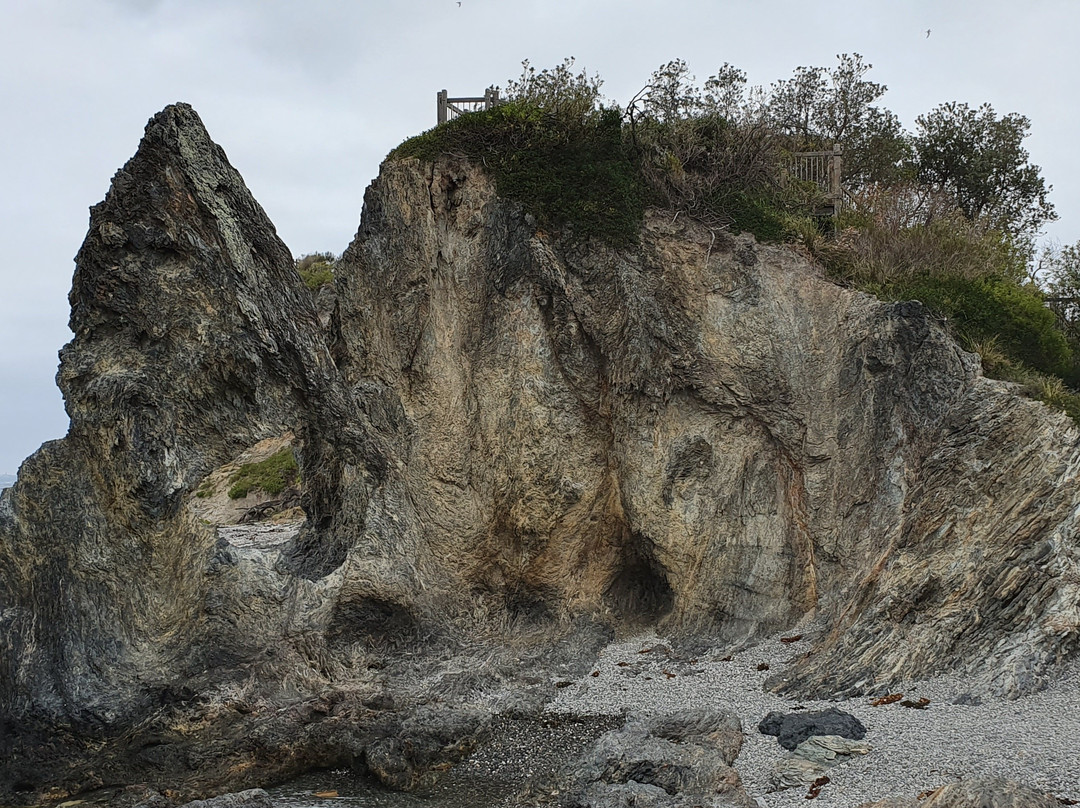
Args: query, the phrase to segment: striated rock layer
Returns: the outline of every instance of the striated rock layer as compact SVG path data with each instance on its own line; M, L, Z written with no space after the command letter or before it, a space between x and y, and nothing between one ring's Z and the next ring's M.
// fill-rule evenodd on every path
M1069 420L979 375L977 356L964 353L917 301L890 305L830 283L794 252L716 233L658 211L648 217L638 251L553 244L515 206L499 200L478 166L448 159L433 166L411 161L388 163L369 191L360 232L344 258L339 287L342 340L338 366L358 395L400 406L394 449L403 466L382 489L408 493L384 503L377 496L365 513L377 541L355 544L348 563L378 566L390 546L409 562L405 585L430 597L442 581L451 606L462 590L512 612L541 615L584 609L606 611L627 622L659 621L669 628L706 628L732 640L783 628L816 609L830 631L784 686L810 692L855 693L938 670L962 668L997 692L1019 693L1032 689L1076 647L1080 586L1076 533L1078 433ZM336 525L359 519L344 493Z
M71 765L64 794L86 788L129 775L166 782L180 770L203 777L195 791L254 784L311 765L361 761L366 749L398 749L412 710L431 700L455 710L510 691L519 710L550 698L542 672L582 665L607 630L647 626L740 642L815 615L824 628L812 652L774 685L798 693L854 695L943 670L963 670L979 690L1018 695L1041 686L1077 647L1080 626L1079 433L1067 419L980 375L978 365L917 302L888 304L831 283L797 253L708 229L661 210L648 214L638 248L627 251L551 238L519 206L501 199L479 166L457 159L388 161L367 193L360 230L337 268L334 311L318 313L273 227L189 106L176 104L151 119L137 155L116 175L105 201L94 208L71 291L73 341L62 351L59 378L72 424L67 438L42 446L0 503L0 775L23 792L53 785L37 764L45 758ZM236 544L198 514L196 491L254 444L292 431L300 458L306 520L289 544ZM461 756L486 718L471 706L427 739L424 767ZM405 758L382 762L405 783L424 780ZM201 747L181 762L153 750ZM432 671L418 673L412 658L426 655Z

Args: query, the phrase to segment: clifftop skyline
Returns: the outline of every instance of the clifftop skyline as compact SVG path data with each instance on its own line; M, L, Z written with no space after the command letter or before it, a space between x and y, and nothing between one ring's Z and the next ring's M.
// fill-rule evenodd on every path
M273 6L242 0L225 4L116 0L90 6L66 0L8 5L0 14L0 66L17 80L0 86L0 100L15 125L6 128L0 158L6 189L0 236L7 258L0 270L0 385L0 468L11 472L44 441L64 435L68 423L54 381L57 351L69 338L67 304L75 254L86 233L88 206L101 199L111 173L131 155L146 119L170 102L192 102L245 177L294 255L323 250L341 252L355 234L364 191L385 155L404 139L434 125L438 89L468 95L519 74L521 59L546 68L573 54L579 66L605 77L604 95L624 105L660 64L681 57L701 79L727 61L745 70L751 83L768 85L801 65L832 64L837 53L860 52L874 65L871 78L890 87L883 101L909 127L916 116L945 101L990 102L1000 113L1019 112L1032 119L1031 156L1054 188L1051 198L1062 218L1049 233L1065 244L1080 239L1080 191L1073 145L1078 113L1062 101L1077 96L1080 56L1072 45L1080 9L1063 2L1036 2L1019 14L1005 2L874 4L856 14L829 13L788 0L719 9L699 0L676 0L659 13L652 3L548 0L515 4L511 13L493 0L473 0L393 4Z

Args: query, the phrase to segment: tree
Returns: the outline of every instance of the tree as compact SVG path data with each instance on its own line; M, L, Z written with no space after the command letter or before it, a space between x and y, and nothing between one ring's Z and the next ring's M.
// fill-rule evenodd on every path
M642 116L663 123L679 121L694 117L701 112L703 104L702 94L694 83L695 79L684 60L678 59L671 61L654 71L647 86L635 96L635 100L640 99Z
M895 113L874 104L887 90L886 86L864 78L872 67L857 54L838 54L836 67L829 69L818 67L798 67L791 79L777 81L771 86L767 106L772 124L795 139L797 148L829 148L838 144L844 152L844 183L850 187L895 182L903 178L912 153L908 135L903 130Z
M1040 168L1029 163L1029 155L1022 145L1031 125L1026 117L1013 113L999 117L988 103L974 109L965 104L955 102L942 105L917 119L917 131L914 142L919 180L948 193L965 216L973 221L982 220L1014 237L1032 239L1045 224L1057 218L1053 205L1046 199L1051 188L1045 184Z
M706 111L730 121L744 122L748 115L747 102L747 77L746 72L725 62L714 75L709 77L704 85L703 105Z
M1075 387L1080 385L1080 241L1075 244L1063 246L1053 243L1046 246L1035 263L1033 273L1035 282L1044 285L1047 303L1057 317L1058 325L1063 332L1072 350L1072 367L1065 377L1067 383Z
M522 73L518 79L507 81L506 92L508 100L521 102L538 108L562 120L569 122L584 121L595 112L600 102L600 88L603 83L598 74L590 77L584 69L579 73L574 72L575 58L567 57L560 65L538 71L526 59L522 63Z
M1035 281L1045 285L1047 297L1052 309L1057 313L1064 329L1074 343L1080 344L1080 241L1075 244L1063 246L1052 244L1045 247L1034 266Z
M698 87L685 61L677 58L655 70L647 83L627 105L627 115L633 121L644 119L662 123L671 123L701 117L715 117L731 122L742 122L750 115L747 106L747 78L745 72L725 62L716 73L708 78L702 87Z
M818 127L819 112L827 85L824 68L799 66L795 70L792 78L776 81L771 87L767 105L772 123L781 131L805 141L813 140L826 135Z

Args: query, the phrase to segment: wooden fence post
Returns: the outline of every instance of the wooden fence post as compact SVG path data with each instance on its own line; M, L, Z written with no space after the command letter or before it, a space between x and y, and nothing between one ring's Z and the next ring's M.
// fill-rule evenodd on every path
M444 89L438 92L438 100L437 123L440 124L446 123L448 114L447 110L448 100L448 93L446 89Z
M835 144L833 149L833 153L831 163L830 192L835 199L838 205L842 192L841 188L842 170L842 148L839 144Z

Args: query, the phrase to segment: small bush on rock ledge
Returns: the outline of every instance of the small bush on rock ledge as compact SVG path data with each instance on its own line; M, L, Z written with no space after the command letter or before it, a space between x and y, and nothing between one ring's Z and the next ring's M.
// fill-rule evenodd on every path
M322 287L333 283L334 277L333 267L337 259L332 252L307 254L296 260L296 268L307 288L312 291L316 291Z
M272 496L279 494L288 486L296 484L299 478L299 468L291 448L285 447L270 457L260 462L245 464L230 478L230 488L227 495L232 499L243 498L253 491L261 491Z

